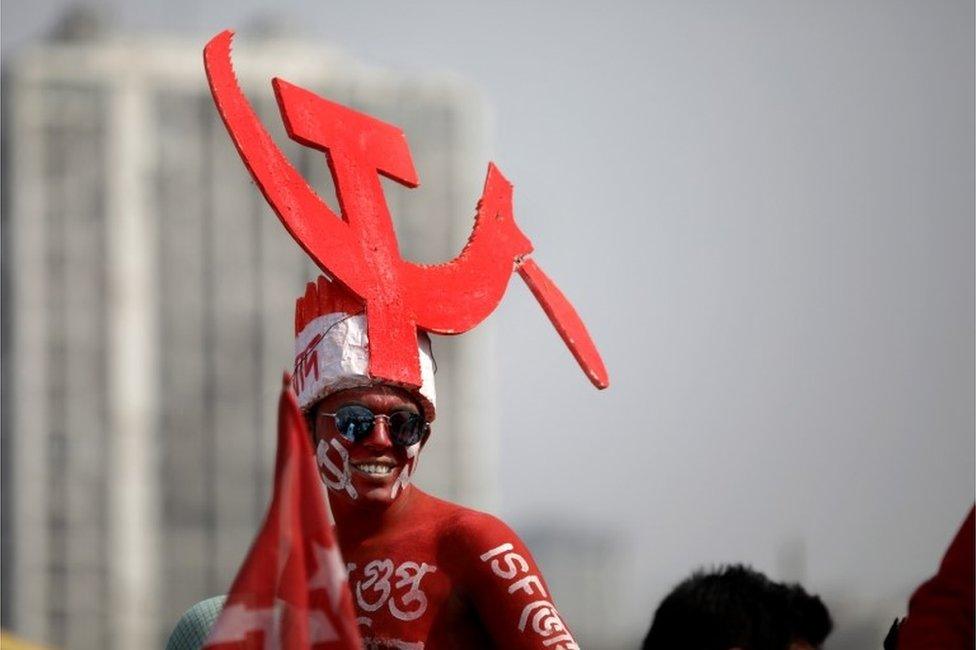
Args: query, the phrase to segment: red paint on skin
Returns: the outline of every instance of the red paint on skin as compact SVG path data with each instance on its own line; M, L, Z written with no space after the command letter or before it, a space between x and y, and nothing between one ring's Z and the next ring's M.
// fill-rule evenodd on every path
M509 527L495 517L437 499L408 484L394 497L390 491L398 476L419 459L409 457L407 450L392 444L384 422L375 427L367 438L351 444L337 432L332 417L315 417L315 443L337 440L348 452L351 463L388 458L397 466L389 475L374 478L352 471L355 500L344 490L328 490L339 544L349 571L349 583L364 642L380 647L398 647L393 641L411 644L422 643L425 650L448 648L578 649L552 604L552 595L528 548ZM408 392L387 385L346 390L327 396L314 411L332 413L344 404L355 403L385 414L402 409L418 409ZM341 468L341 461L334 449L328 457Z
M320 415L324 413L334 413L343 406L351 404L361 405L380 415L389 415L397 411L408 411L421 414L421 409L406 391L387 386L377 386L345 390L327 396L316 406L314 419L316 446L321 440L330 446L329 457L340 469L343 465L342 460L331 446L333 439L347 449L349 457L351 482L358 496L355 500L345 491L330 490L330 502L334 512L345 509L355 501L363 501L358 506L368 508L389 506L394 500L393 487L401 473L412 470L416 461L409 456L408 449L394 444L390 437L388 421L379 418L367 437L353 444L338 432L333 417ZM375 463L392 465L393 469L384 476L370 475L355 468L356 464ZM405 485L396 496L400 497L408 489Z

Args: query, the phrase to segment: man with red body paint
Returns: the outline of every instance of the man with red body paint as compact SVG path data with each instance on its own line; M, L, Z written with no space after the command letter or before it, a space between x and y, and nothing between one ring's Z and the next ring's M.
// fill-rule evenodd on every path
M368 375L369 348L363 307L340 286L320 277L297 302L296 313L296 354L294 388L307 421L320 474L326 490L359 626L366 648L412 650L495 648L573 650L579 647L556 610L551 593L528 549L511 529L495 517L438 499L410 484L436 412L429 338L422 334L418 351L424 383L413 391L375 380ZM171 637L169 649L199 648L224 602L219 598L201 602L186 613Z
M431 497L410 483L436 412L429 338L422 334L419 349L423 385L412 391L371 379L368 372L369 346L362 306L340 286L322 278L310 285L296 307L296 375L304 378L295 385L312 434L318 467L328 494L362 636L372 648L542 648L571 650L578 647L555 608L549 589L527 548L510 528L497 518Z
M529 256L533 247L514 222L511 184L490 164L472 235L457 258L441 265L416 265L400 258L379 174L414 188L419 183L402 130L278 79L272 82L288 133L294 140L327 153L341 214L334 213L311 189L278 148L238 86L230 60L230 31L215 36L204 49L204 63L216 106L243 161L287 230L327 275L310 284L296 305L294 387L299 406L309 419L318 467L329 497L363 638L370 647L407 649L500 647L569 650L579 648L553 605L549 590L523 542L499 519L430 497L409 484L436 415L432 358L428 333L461 334L480 323L500 301L510 276L517 270L592 383L605 389L609 381L603 362L573 306Z
M349 453L350 479L357 498L344 490L330 489L330 501L363 637L377 647L406 648L578 648L554 608L549 590L529 551L514 532L497 518L437 499L409 484L396 491L397 480L412 469L417 458L391 440L389 426L379 419L366 438L352 444L337 431L333 417L319 415L352 404L365 406L377 414L387 415L400 411L421 412L417 403L407 392L386 385L340 391L323 399L314 410L315 445L339 442Z

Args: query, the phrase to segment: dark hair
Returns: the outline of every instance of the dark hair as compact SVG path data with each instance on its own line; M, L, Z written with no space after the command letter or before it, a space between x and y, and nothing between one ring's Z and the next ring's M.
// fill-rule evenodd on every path
M814 646L820 646L833 628L827 609L818 597L809 595L801 586L774 583L760 573L742 565L731 565L710 572L698 571L675 587L659 606L643 644L643 650L726 650L735 647L751 650L786 650L792 641L804 641Z

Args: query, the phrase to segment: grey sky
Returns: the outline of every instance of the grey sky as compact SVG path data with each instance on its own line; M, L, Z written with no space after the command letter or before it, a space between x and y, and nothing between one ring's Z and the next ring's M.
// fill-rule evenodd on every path
M400 69L453 71L481 88L494 113L494 158L515 185L516 217L537 248L536 258L576 304L605 356L613 384L605 394L592 390L524 288L515 283L496 315L502 376L501 513L516 525L557 518L585 528L610 527L637 550L634 584L623 585L622 618L638 626L668 587L700 563L747 561L784 578L799 578L854 611L893 619L914 585L931 572L974 496L974 126L973 4L969 2L620 2L411 2L279 2L286 21L371 63ZM273 13L268 3L238 0L143 2L99 3L120 28L198 34L200 39ZM47 29L66 3L5 1L2 28L4 54Z

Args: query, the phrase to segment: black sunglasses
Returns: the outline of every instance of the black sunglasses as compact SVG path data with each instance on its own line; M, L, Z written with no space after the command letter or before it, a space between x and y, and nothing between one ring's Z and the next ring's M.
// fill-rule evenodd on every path
M367 437L372 430L377 419L386 419L391 439L397 446L408 447L420 442L424 434L429 427L429 423L425 422L420 414L408 411L396 411L388 415L376 414L366 406L351 404L340 407L335 413L322 413L318 415L333 417L339 434L351 442L356 443Z

